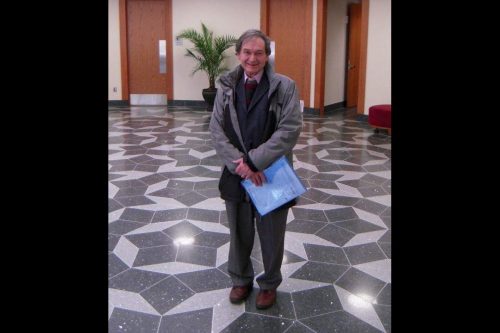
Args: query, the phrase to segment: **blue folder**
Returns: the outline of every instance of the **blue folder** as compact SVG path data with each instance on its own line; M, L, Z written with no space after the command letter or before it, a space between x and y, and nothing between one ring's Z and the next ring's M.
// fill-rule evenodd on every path
M241 182L259 213L262 216L298 197L307 191L305 187L300 180L286 158L282 156L267 168L263 171L267 181L261 186L256 186L249 180L244 180Z

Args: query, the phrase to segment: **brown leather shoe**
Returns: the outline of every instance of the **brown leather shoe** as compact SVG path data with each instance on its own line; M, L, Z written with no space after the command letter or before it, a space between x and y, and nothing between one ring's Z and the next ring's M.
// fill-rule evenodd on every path
M254 285L248 285L246 286L233 286L231 290L229 298L231 303L240 303L246 299L249 295L252 290L253 286Z
M271 289L269 290L260 290L257 296L256 301L256 305L257 309L266 309L270 307L275 303L276 297L276 289Z

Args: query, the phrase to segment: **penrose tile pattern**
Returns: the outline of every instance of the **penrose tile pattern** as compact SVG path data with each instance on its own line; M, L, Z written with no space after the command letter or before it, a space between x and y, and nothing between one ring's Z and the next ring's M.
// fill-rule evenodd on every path
M278 290L277 304L266 310L258 310L255 306L258 284L245 304L232 305L228 298L231 282L227 272L229 237L223 202L219 197L218 185L220 162L212 146L208 125L211 113L182 107L109 107L109 332L391 332L391 138L383 133L376 133L364 122L346 112L321 118L305 114L302 134L294 150L294 168L309 189L289 212L282 270L284 279ZM252 258L257 275L264 270L257 236Z

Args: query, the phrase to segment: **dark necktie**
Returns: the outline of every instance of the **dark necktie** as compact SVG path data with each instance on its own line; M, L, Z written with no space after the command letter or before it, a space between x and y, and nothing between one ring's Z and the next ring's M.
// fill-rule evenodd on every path
M245 89L246 103L247 107L249 106L253 95L256 89L258 83L257 82L255 79L248 78L245 83Z

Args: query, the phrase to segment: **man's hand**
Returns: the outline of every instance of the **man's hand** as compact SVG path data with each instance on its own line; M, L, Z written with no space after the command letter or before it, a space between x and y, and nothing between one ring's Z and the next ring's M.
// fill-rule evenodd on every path
M243 161L243 157L233 161L234 163L238 164L235 170L236 173L241 177L245 179L250 179L255 186L260 186L266 181L265 176L262 171L254 172L250 169L250 167Z

